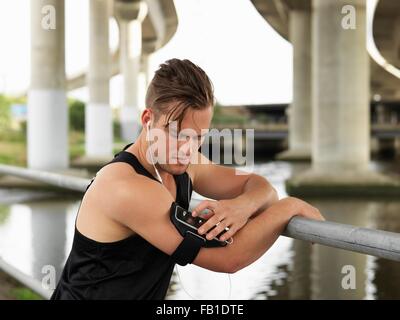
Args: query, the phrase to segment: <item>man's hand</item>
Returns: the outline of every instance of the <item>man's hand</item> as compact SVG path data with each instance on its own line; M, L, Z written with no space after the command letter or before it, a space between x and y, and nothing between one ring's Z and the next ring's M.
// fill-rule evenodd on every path
M199 234L207 234L207 239L211 240L228 227L229 231L225 232L220 238L220 240L224 241L230 238L245 225L252 214L251 210L238 199L231 199L218 201L210 200L203 200L192 212L192 216L198 216L203 211L208 208L209 212L200 216L208 221L202 225L198 230ZM273 204L267 211L276 214L286 216L287 220L286 223L289 222L290 218L297 215L312 219L325 221L325 220L317 208L312 206L306 202L297 198L291 197L287 197Z
M198 230L199 234L207 234L206 238L211 240L227 228L230 230L226 232L220 237L221 242L227 240L231 237L246 224L252 213L251 209L241 201L234 199L229 199L227 200L221 200L217 201L211 200L203 200L192 212L192 216L198 216L203 211L208 208L209 212L201 215L204 219L209 219ZM214 229L210 231L214 227Z
M300 199L293 197L287 197L282 199L275 203L267 209L268 213L272 215L276 215L281 216L285 218L285 225L289 222L291 218L295 216L299 216L307 218L316 220L325 221L325 219L317 208L306 202Z

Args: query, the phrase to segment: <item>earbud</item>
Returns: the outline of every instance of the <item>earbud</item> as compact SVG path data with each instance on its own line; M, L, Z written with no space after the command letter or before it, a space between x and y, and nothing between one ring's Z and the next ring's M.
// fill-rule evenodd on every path
M149 142L150 139L149 136L150 124L151 120L149 120L146 124L147 129L146 134L146 138Z

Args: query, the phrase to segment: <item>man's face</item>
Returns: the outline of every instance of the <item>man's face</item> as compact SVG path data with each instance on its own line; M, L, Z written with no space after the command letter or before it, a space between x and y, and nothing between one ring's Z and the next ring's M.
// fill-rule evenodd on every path
M161 169L175 175L185 172L192 158L196 154L208 131L212 117L212 108L210 107L201 110L195 110L190 108L186 111L180 127L177 121L170 122L168 126L164 127L166 115L162 115L150 131L150 139L151 149L156 156L154 159Z

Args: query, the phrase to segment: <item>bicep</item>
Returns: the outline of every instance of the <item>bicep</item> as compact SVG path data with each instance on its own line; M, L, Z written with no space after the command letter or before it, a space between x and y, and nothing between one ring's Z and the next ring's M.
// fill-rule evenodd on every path
M120 223L129 228L154 246L168 255L172 254L183 239L171 222L169 216L171 204L174 200L167 190L162 186L149 181L142 181L140 188L136 187L130 188L131 192L123 191L119 198L119 208L116 220ZM124 190L130 190L127 186ZM157 195L156 200L154 195Z

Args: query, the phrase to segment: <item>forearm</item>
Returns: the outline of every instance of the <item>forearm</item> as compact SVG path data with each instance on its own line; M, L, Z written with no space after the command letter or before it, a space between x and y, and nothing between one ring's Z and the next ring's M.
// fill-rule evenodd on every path
M223 272L235 272L247 266L256 260L261 256L272 246L283 230L292 216L285 213L279 214L265 210L251 220L239 231L235 234L233 243L222 248L202 248L194 262L194 263L200 266L211 270Z
M242 194L235 199L244 203L250 207L250 217L254 217L266 209L279 200L276 190L273 187L266 179L258 175L253 174L246 183L243 189Z

